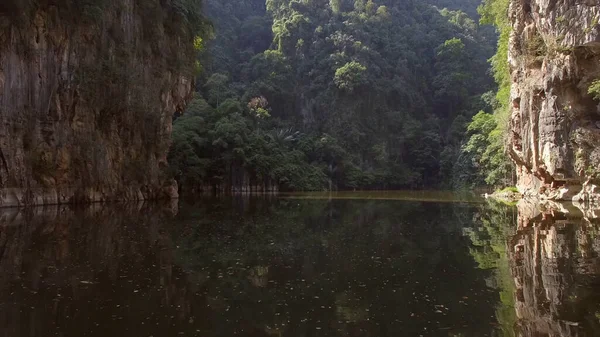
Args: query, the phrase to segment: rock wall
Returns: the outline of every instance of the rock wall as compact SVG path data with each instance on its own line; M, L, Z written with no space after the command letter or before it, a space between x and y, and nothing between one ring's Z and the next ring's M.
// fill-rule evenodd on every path
M70 0L8 0L0 6L0 206L13 206L177 197L175 181L168 176L166 156L170 143L172 114L182 110L191 97L193 86L194 34L189 22L170 2L155 0L110 0L81 2Z
M600 170L600 116L598 103L587 93L591 83L600 78L600 2L593 0L511 0L509 13L513 29L510 37L509 58L512 81L511 97L513 110L510 122L510 135L509 154L517 166L519 188L522 193L549 199L564 200L577 199L597 202L600 190L596 187Z

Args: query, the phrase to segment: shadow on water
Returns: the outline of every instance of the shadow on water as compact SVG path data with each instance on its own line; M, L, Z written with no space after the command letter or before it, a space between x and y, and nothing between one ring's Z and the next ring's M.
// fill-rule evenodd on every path
M371 198L314 198L244 197L182 201L179 208L161 204L95 206L87 209L43 208L26 211L2 210L0 216L0 336L305 336L593 336L598 330L598 275L596 225L578 218L567 225L557 213L523 214L528 210L458 199L462 202L407 201L401 198L378 197L373 193Z

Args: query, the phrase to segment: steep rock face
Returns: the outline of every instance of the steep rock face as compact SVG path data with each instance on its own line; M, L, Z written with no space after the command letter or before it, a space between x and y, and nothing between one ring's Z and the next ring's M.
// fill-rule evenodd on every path
M183 16L178 14L167 2L134 0L85 2L40 0L24 2L10 0L0 7L0 206L143 199L176 196L175 182L165 174L173 113L184 108L191 95L193 83L192 70L187 66L193 64L193 34Z
M513 110L510 122L510 138L509 153L517 166L518 186L523 193L551 199L563 200L576 198L581 199L597 199L599 190L594 186L600 161L600 116L598 104L588 93L589 84L600 77L600 32L598 22L600 15L600 2L593 0L511 0L510 15L513 30L510 38L509 57L512 81L511 97Z
M600 239L597 234L600 223L595 219L589 219L580 215L555 211L538 211L535 206L521 202L519 206L519 223L516 234L510 239L509 256L516 287L515 306L518 320L516 328L519 336L547 336L552 337L597 336L600 332L600 324L597 317L600 309L600 298L597 292L597 286L600 281L600 261L598 257L600 250Z

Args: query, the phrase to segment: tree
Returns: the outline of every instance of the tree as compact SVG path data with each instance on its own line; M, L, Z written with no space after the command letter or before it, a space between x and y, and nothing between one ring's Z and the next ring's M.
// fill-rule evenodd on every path
M451 110L455 111L457 106L462 102L465 102L469 92L468 85L471 79L471 74L468 69L468 63L464 61L470 59L465 50L465 45L460 38L453 38L446 41L436 49L436 60L435 67L438 72L433 82L436 99L440 102L442 106L448 106Z
M334 81L339 88L346 91L351 92L365 82L364 74L367 69L366 67L355 61L351 61L336 70L335 75Z
M379 6L376 13L379 18L384 19L386 20L390 18L390 15L387 6L383 5L384 6Z
M506 157L503 146L503 142L496 139L502 136L497 127L497 123L493 115L480 111L472 120L468 127L468 133L470 137L464 149L468 153L472 156L474 163L478 169L478 175L488 184L493 186L510 185L512 182L512 165Z
M341 10L341 0L329 0L331 10L336 14L339 14Z
M354 10L357 12L364 12L366 7L366 5L365 0L355 0L354 5Z
M209 78L204 86L206 93L207 101L211 104L215 106L219 106L221 102L228 98L232 96L232 92L230 91L228 86L229 80L228 76L223 74L215 73Z

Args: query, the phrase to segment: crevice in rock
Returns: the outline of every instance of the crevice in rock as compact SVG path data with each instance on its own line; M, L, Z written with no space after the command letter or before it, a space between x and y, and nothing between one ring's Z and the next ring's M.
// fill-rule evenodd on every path
M6 183L7 179L9 176L8 165L2 149L0 147L0 165L1 163L0 170L0 189L2 186L3 188Z
M525 0L523 3L523 11L525 15L531 15L532 13L532 9L530 0Z

